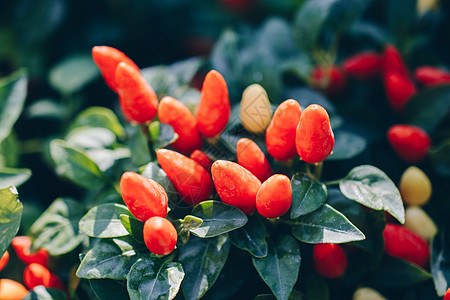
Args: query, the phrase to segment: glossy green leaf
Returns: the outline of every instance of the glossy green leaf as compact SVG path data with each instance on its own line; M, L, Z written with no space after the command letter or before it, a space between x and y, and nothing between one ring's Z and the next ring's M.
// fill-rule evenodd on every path
M145 165L151 161L151 156L148 144L147 138L144 134L139 126L131 126L127 128L127 134L129 138L127 140L127 146L129 147L131 154L131 159L134 164L139 167Z
M172 183L163 169L159 167L156 163L152 162L151 162L146 165L140 170L142 175L143 176L154 180L162 186L166 192L171 203L176 203L177 201L177 196L178 194L175 189Z
M386 288L394 288L410 286L431 279L432 275L423 269L419 267L414 264L398 259L392 257L386 256L383 260L381 264L374 273L370 275L370 283Z
M325 202L327 197L327 189L325 185L311 178L303 173L296 173L292 178L291 183L292 193L291 218L294 219L298 217L312 212L316 210L322 206Z
M18 198L18 194L15 187L11 186L6 188L0 189L0 254L3 254L7 249L12 240L17 233L20 226L22 215L23 207L21 203Z
M344 160L353 158L359 155L365 150L367 145L367 141L362 137L353 133L344 130L340 130L335 133L335 144L333 149L333 153L326 160Z
M28 77L26 72L24 70L20 70L5 78L0 79L0 143L10 134L13 127L22 112L27 94Z
M149 258L140 260L133 265L129 274L127 284L128 290L131 300L147 300L166 299L170 300L174 298L180 289L181 283L185 275L181 264L177 262L164 262Z
M124 280L100 279L92 279L88 280L91 287L95 295L100 300L122 299L127 300L125 299L130 299L128 294L127 287L127 282Z
M89 189L97 189L105 184L103 174L99 168L86 154L79 150L70 146L65 142L61 140L53 140L50 144L50 154L56 166L56 171L59 175L67 178L76 184Z
M448 234L449 230L449 226L446 224L434 238L432 243L431 260L431 273L432 271L434 285L438 296L443 297L445 293L450 286L450 259L448 256L450 249L450 239Z
M170 95L174 95L175 91L180 87L179 81L176 74L172 73L166 65L158 65L156 66L148 67L141 70L141 74L154 90L158 96L158 98L162 98L163 96Z
M31 170L29 169L22 169L4 168L0 168L0 188L4 188L13 185L17 187L24 183L25 182L30 178L31 174Z
M177 231L178 235L177 244L177 248L181 248L183 246L188 242L190 235L191 230L193 230L199 227L203 223L203 219L190 215L186 215L183 219L179 219L172 222Z
M64 94L70 94L78 91L99 76L100 73L91 56L83 55L74 55L60 62L50 70L49 77L49 81L52 87Z
M41 248L47 249L51 255L58 256L70 252L78 246L85 236L79 231L78 223L85 211L83 207L77 202L73 200L64 198L58 198L49 206L33 224L30 229L30 233L33 238L32 250L34 251Z
M69 130L73 130L74 128L83 127L104 128L109 130L119 137L123 137L125 134L124 128L123 128L114 112L109 109L105 107L98 107L94 106L86 109L76 116L75 120L71 124Z
M282 235L274 239L273 243L269 242L268 253L264 258L258 258L252 257L253 264L261 277L271 290L278 300L288 299L297 280L300 268L301 260L300 251L297 242L291 237L287 235Z
M420 127L429 132L433 132L449 113L450 109L450 85L443 85L425 89L418 93L409 100L405 106L403 114L406 119L406 123L412 124Z
M192 57L187 59L173 63L169 67L170 72L176 76L181 84L186 85L190 83L196 74L203 65L204 63L204 59L200 57Z
M339 187L344 196L363 205L376 210L384 210L388 212L403 224L405 221L405 213L402 200L399 192L396 186L389 178L386 174L376 167L368 165L363 165L354 168L349 173L340 183Z
M249 252L252 256L260 258L266 256L268 251L268 246L266 240L266 230L265 226L263 222L259 216L256 215L248 218L248 223L244 226L229 233L230 240L236 247Z
M362 240L365 238L364 234L355 226L341 213L329 205L326 204L317 210L307 215L302 216L295 220L292 230L294 237L303 242L312 244L323 243L332 243L336 244Z
M113 145L116 141L116 137L113 132L105 128L97 127L79 127L69 132L65 139L68 145L77 148L88 149L107 148Z
M245 225L248 219L245 214L237 208L218 201L208 200L200 203L195 206L192 211L193 215L202 219L203 223L197 228L190 231L197 236L203 238L208 238L217 236L239 228Z
M66 294L63 291L55 289L47 288L42 285L39 285L32 289L22 300L66 300L67 298Z
M143 231L144 226L144 222L140 221L130 214L120 214L119 217L122 224L132 237L138 241L144 242Z
M76 273L78 277L89 279L100 279L105 278L121 280L125 280L132 266L136 263L139 258L142 258L146 255L147 249L145 245L136 243L134 239L128 238L121 239L102 239L91 249L86 254L80 264Z
M174 142L178 137L178 135L174 132L173 128L169 124L161 123L159 121L155 121L150 124L149 129L150 135L153 142L153 145L154 149L159 149L167 146Z
M18 164L20 153L20 148L21 146L18 139L14 133L14 130L12 133L0 142L0 167L16 167Z
M44 98L35 101L31 104L26 107L25 115L30 119L35 118L49 119L60 120L64 119L66 112L69 109L56 100L52 99Z
M82 217L79 223L80 230L91 237L104 238L112 238L125 236L130 234L123 225L120 219L120 214L129 214L129 210L126 206L118 204L103 204L92 208Z
M450 137L434 147L429 151L429 155L431 163L434 169L435 170L439 173L444 176L450 176Z
M319 38L322 28L330 13L332 7L338 0L308 0L303 5L295 16L294 29L299 46L303 50L310 50L315 47Z
M112 150L110 149L104 149L100 148L94 149L89 149L85 151L87 155L99 168L102 172L106 172L117 163L117 161L127 158L130 158L131 154L128 148L124 147L118 147Z
M230 243L227 235L221 235L214 238L204 239L193 237L191 237L188 243L179 250L179 261L182 265L185 273L185 277L182 283L183 294L187 300L192 300L201 298L213 285L217 279L227 259L230 248Z

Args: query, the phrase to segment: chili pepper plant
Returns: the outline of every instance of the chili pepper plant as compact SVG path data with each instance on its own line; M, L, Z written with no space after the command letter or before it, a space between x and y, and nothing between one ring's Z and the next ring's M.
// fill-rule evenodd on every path
M448 247L448 214L450 210L443 185L449 178L449 155L448 119L450 104L449 59L445 56L441 62L410 59L426 51L411 41L423 34L423 23L439 24L437 8L388 1L391 14L388 26L372 20L380 5L351 0L353 12L341 1L305 0L291 18L265 19L259 27L245 26L223 32L208 57L193 57L171 64L143 68L118 47L95 45L89 54L89 78L74 83L77 91L96 78L109 89L112 106L84 106L62 126L64 133L48 139L45 160L63 182L78 192L60 196L30 225L19 231L23 207L18 199L22 185L31 177L30 169L16 168L18 156L2 150L1 170L0 275L9 274L0 280L0 299L335 299L442 299L449 288ZM19 147L13 128L23 109L27 92L27 72L21 69L0 82L0 145L2 149ZM403 9L412 11L407 24L398 24ZM67 77L74 64L58 66ZM235 7L239 1L222 1Z

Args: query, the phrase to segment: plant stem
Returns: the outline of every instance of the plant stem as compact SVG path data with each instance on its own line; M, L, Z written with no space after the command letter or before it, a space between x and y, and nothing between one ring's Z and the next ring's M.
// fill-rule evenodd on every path
M321 175L322 177L323 166L323 162L320 162L315 165L314 176L314 178L318 181L320 181Z

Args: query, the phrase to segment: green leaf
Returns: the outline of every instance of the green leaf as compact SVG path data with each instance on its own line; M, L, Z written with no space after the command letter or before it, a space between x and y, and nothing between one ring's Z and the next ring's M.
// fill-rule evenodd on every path
M89 107L80 113L70 125L69 130L70 131L78 127L85 127L104 128L109 130L119 137L124 137L125 133L124 128L123 128L114 112L107 108L103 107Z
M96 163L99 168L102 172L107 172L110 168L114 166L117 161L127 158L131 156L129 149L125 147L118 147L113 150L109 149L104 149L100 148L96 149L90 149L86 150L87 156L95 163Z
M347 0L345 1L337 1L335 5L333 6L329 17L327 21L327 27L333 32L339 34L344 34L350 28L352 24L356 23L361 17L367 7L371 1L369 0Z
M173 95L180 86L179 80L175 74L171 72L167 66L163 65L154 66L145 68L141 70L141 74L154 90L158 96L158 98L162 98L164 96L169 95Z
M62 140L53 140L50 144L50 154L56 166L56 171L59 175L67 178L73 182L87 189L97 189L104 185L104 178L103 174L99 168L86 154L79 150L69 146L67 143Z
M327 190L325 185L311 178L303 173L298 173L293 176L291 181L292 193L291 218L294 219L298 217L312 212L318 209L325 203L327 196Z
M335 144L333 149L333 153L326 160L344 160L353 158L359 155L365 150L367 145L367 141L362 137L353 133L343 130L338 130L335 135Z
M276 238L273 243L269 242L268 253L264 258L258 258L252 257L253 264L261 277L271 290L278 300L288 299L297 280L300 268L301 260L300 251L297 242L291 237L287 235L281 235Z
M90 250L86 254L80 264L76 273L77 276L81 278L92 279L100 279L104 278L122 280L127 279L128 274L133 265L141 258L145 257L146 246L136 244L134 239L128 238L124 238L122 239L102 239Z
M6 188L0 189L0 254L3 254L7 249L12 240L17 233L20 226L22 215L23 207L21 203L18 199L18 195L17 191L15 187L11 186Z
M25 114L29 119L36 118L51 119L58 120L62 120L66 114L68 107L65 106L53 99L42 98L36 101L29 105L27 105Z
M182 283L182 287L184 295L187 300L192 300L201 298L212 286L217 279L227 259L230 248L230 243L228 237L225 235L221 235L214 238L204 239L192 237L186 245L180 249L179 256L179 261L182 265L185 273L185 277Z
M86 149L101 149L111 147L116 141L116 137L113 132L105 128L97 127L79 127L69 132L65 139L68 145L72 147Z
M91 56L83 55L74 55L60 62L49 71L49 81L52 87L64 94L70 94L78 91L99 76L100 73Z
M128 294L127 287L127 282L124 280L119 281L110 279L92 279L88 280L91 287L95 295L97 296L99 300L124 299L130 299Z
M268 246L266 240L266 229L264 224L260 217L256 215L248 218L248 223L244 226L229 233L230 240L236 247L249 252L252 256L260 258L266 256L268 251Z
M17 187L18 186L19 186L25 182L30 178L31 174L31 170L29 169L21 169L5 168L1 168L0 166L0 188L4 188L13 185Z
M122 224L120 218L120 214L131 214L126 206L118 204L103 204L92 208L83 216L79 223L80 230L91 237L104 238L114 238L129 235L129 233Z
M180 288L181 283L185 275L181 264L177 262L163 262L152 259L142 259L135 263L129 273L127 284L131 300L147 300L166 299L171 300L176 296Z
M69 252L76 248L84 238L84 235L79 232L78 223L85 211L83 207L77 202L70 199L58 198L49 206L33 224L30 229L30 232L33 238L32 250L34 251L41 248L47 249L51 255L55 256L64 254Z
M448 234L449 230L448 224L440 230L440 232L433 239L431 255L431 271L433 276L433 280L436 291L439 297L443 297L445 293L450 286L450 260L448 256L450 249L450 239Z
M445 140L438 145L437 145L430 150L429 153L430 160L434 170L444 176L450 176L450 138Z
M292 230L294 237L303 242L312 244L323 243L332 243L336 244L362 240L365 238L364 234L355 226L341 213L329 205L327 203L317 210L307 215L302 216L295 220L295 223Z
M423 269L411 263L402 260L387 256L386 255L381 264L377 269L370 277L370 283L385 288L395 288L409 286L431 279L432 275Z
M177 201L178 194L175 189L172 183L163 169L159 167L156 163L151 162L140 169L142 176L153 180L160 184L163 187L167 194L170 202L175 204Z
M197 228L190 231L197 236L203 238L207 238L214 237L239 228L243 226L247 223L247 216L237 208L218 201L208 200L200 203L195 206L192 211L192 214L202 219L203 223Z
M47 288L42 285L38 285L29 292L22 300L66 300L67 298L66 294L63 291L55 289Z
M418 126L429 132L433 132L445 118L450 110L450 85L439 86L425 89L414 96L408 101L404 109L403 115L406 117L406 123Z
M144 242L143 232L144 224L144 223L140 221L130 214L120 214L119 217L122 224L132 237L138 241L143 242Z
M395 184L390 180L386 174L376 167L368 165L363 165L354 168L349 173L340 183L339 187L344 196L363 205L376 210L384 210L388 212L403 224L405 221L405 213L402 200L399 192Z
M129 138L127 141L127 144L131 152L131 159L133 163L137 166L143 166L151 161L151 155L149 150L147 137L144 134L139 126L128 126L127 129L127 134Z
M158 149L163 148L169 145L175 141L178 137L178 135L174 132L173 128L169 124L161 123L159 121L155 121L150 124L149 129L153 143L153 145L154 149Z
M177 244L177 248L181 248L183 246L188 242L190 235L190 231L195 229L199 227L203 222L203 220L197 217L189 215L186 215L183 219L179 219L172 222L177 231L178 235Z
M14 167L18 164L20 153L20 145L18 140L16 136L12 130L11 134L4 139L0 143L0 167Z
M204 64L204 59L200 57L192 57L187 59L173 63L169 67L170 72L176 76L182 85L186 85L190 83L196 74L199 70Z
M27 94L28 77L26 72L24 70L20 70L7 77L0 79L0 143L8 136L9 136L15 123L22 112Z
M294 31L299 45L302 50L310 50L315 47L319 38L322 28L330 13L332 7L338 0L308 0L299 10L295 17L294 26Z

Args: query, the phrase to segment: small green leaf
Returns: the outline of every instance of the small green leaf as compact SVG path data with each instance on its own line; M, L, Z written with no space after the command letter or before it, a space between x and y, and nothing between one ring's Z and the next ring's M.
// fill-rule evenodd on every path
M129 235L129 233L122 224L120 218L120 214L131 214L126 206L118 204L103 204L92 208L83 216L79 223L80 230L91 237L104 238L114 238Z
M50 254L55 256L64 254L71 251L80 244L84 236L79 231L78 223L85 211L82 206L73 200L62 198L58 198L49 206L33 224L31 227L30 232L33 238L32 250L35 251L38 249L43 248L48 250Z
M370 283L381 287L388 288L411 286L430 279L432 278L432 275L423 269L415 265L402 260L391 257L386 256L379 267L377 269L370 277Z
M182 265L185 273L185 277L182 283L182 287L184 295L187 300L193 300L201 298L205 294L207 290L211 288L218 277L227 259L230 248L230 243L227 235L221 235L214 238L203 239L192 237L186 245L180 249L179 256L179 261Z
M0 143L8 136L9 136L15 123L22 112L27 94L28 77L26 72L24 70L20 70L5 78L0 79Z
M192 214L202 219L203 223L197 228L190 231L197 236L203 238L207 238L214 237L239 228L243 226L247 223L247 216L237 208L218 201L208 200L200 203L193 208Z
M58 120L62 120L66 114L67 107L63 105L59 102L53 99L44 98L35 101L31 104L26 107L25 115L30 119L35 118L51 119Z
M163 169L159 167L156 163L152 162L150 162L142 168L140 169L142 176L154 180L162 186L166 192L171 203L176 203L177 201L178 194L175 189L172 183Z
M18 199L18 195L17 191L15 187L11 186L6 188L0 189L0 254L2 255L7 249L12 240L17 233L19 228L22 216L23 207L21 203Z
M327 204L326 204L317 210L307 215L302 216L295 220L295 224L292 229L294 237L303 242L312 244L323 243L344 243L354 241L363 240L365 237L363 233L347 219L344 215Z
M65 139L68 145L76 148L89 149L101 149L111 147L116 141L116 137L113 132L105 128L97 127L79 127L69 132Z
M125 280L132 266L136 263L139 258L143 258L147 249L145 246L136 244L134 239L128 238L123 238L121 239L102 239L90 250L85 255L78 268L76 275L81 278L92 279L100 279L105 278L121 280Z
M76 92L99 76L100 72L90 56L84 55L77 55L64 59L51 69L49 75L49 81L52 87L64 94L70 94Z
M31 170L29 169L22 169L4 168L0 168L0 188L5 188L12 185L18 187L29 179L31 175Z
M406 118L406 123L412 124L420 127L429 132L433 132L445 118L450 110L450 85L439 86L425 89L414 96L407 102L403 114Z
M144 134L139 126L128 126L127 129L127 134L129 138L127 140L127 145L131 152L131 159L134 164L139 167L145 165L151 161L151 156L148 144L147 138Z
M130 214L120 214L119 217L122 224L132 237L138 241L143 242L144 242L143 232L144 224L144 223L140 221Z
M67 298L66 294L63 291L55 289L47 288L42 285L39 285L32 289L22 300L66 300Z
M444 176L450 176L450 137L434 147L429 151L429 155L431 163L433 167L436 171Z
M178 236L177 243L177 248L181 248L183 246L188 242L190 235L190 231L195 229L199 227L203 222L203 220L197 217L189 215L185 215L184 219L179 219L174 221L173 224L176 229L177 229Z
M363 165L354 168L350 172L340 183L339 187L344 196L363 205L376 210L384 210L388 212L403 224L405 221L405 213L402 200L399 192L395 184L390 180L386 174L374 166L367 165Z
M196 74L199 70L204 64L204 59L200 57L192 57L187 59L173 63L169 67L170 72L176 76L182 85L186 85L190 83Z
M229 235L230 239L234 246L243 250L247 251L255 257L261 258L266 256L268 251L268 246L266 240L266 229L264 224L260 217L256 216L249 217L248 222L245 226L233 231Z
M133 265L129 274L127 284L128 290L131 300L147 300L166 299L171 300L176 296L180 288L182 282L185 275L181 264L177 262L163 262L148 258L140 260Z
M105 184L103 174L99 168L86 154L79 150L68 145L62 140L53 140L50 144L50 153L52 158L56 165L56 173L69 179L73 182L85 188L92 189L97 189Z
M159 121L155 121L150 124L149 129L150 135L153 142L153 145L154 149L159 149L167 146L174 142L178 137L178 135L174 132L173 128L169 124L161 123Z
M365 150L367 145L367 141L362 137L353 133L344 130L340 130L335 133L335 144L333 149L333 153L326 160L344 160L353 158L359 155Z
M92 279L88 280L91 287L95 295L100 300L123 299L129 299L127 288L127 282L124 280L100 279Z
M18 139L15 134L13 130L12 133L0 142L0 167L14 167L18 164L20 153L20 146Z
M278 300L288 299L297 280L300 268L301 260L300 251L297 242L291 237L287 235L281 235L274 240L273 243L269 242L268 253L264 258L258 258L252 257L253 264L261 277L271 290Z
M448 233L450 228L447 223L434 238L432 243L431 260L431 270L433 277L434 285L436 290L439 297L443 297L445 293L450 286L450 259L448 256L450 249L450 239Z
M325 185L311 178L303 173L298 173L293 176L291 181L292 193L291 218L294 219L298 217L312 212L316 210L322 206L325 202L327 197L327 190Z
M79 127L83 127L104 128L109 130L119 137L123 137L125 134L124 128L123 128L114 112L109 109L105 107L97 107L93 106L86 109L76 116L75 120L70 124L69 131Z

